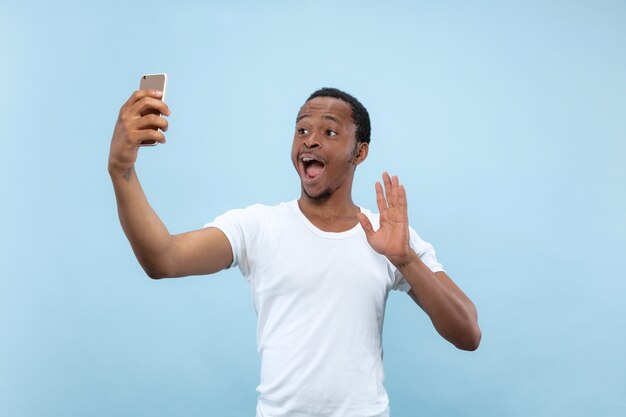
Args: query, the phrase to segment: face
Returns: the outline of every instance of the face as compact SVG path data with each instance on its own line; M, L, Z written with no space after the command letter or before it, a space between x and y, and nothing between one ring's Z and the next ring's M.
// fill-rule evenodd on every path
M355 136L356 126L352 119L352 110L349 104L341 100L329 97L317 97L305 103L298 114L291 155L293 164L301 179L303 194L312 199L319 200L327 198L337 191L343 189L349 193L356 166L362 162L367 155L367 143L358 143Z

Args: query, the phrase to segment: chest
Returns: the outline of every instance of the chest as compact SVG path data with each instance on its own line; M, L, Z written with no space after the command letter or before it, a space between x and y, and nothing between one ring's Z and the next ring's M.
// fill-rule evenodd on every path
M371 248L363 235L357 234L341 239L331 239L318 236L306 228L288 224L286 229L274 230L267 234L250 257L251 267L250 281L255 297L270 301L280 300L301 304L308 304L312 307L325 303L349 303L351 299L358 299L361 304L379 305L385 301L388 293L393 285L393 274L386 259Z

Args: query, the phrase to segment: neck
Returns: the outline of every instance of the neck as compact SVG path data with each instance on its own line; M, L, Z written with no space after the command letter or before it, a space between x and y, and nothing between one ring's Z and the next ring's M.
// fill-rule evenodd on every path
M336 192L323 199L312 199L303 192L298 202L301 211L309 221L322 230L330 232L340 232L349 230L355 226L358 222L356 215L361 209L352 202L351 194L343 195Z
M320 200L312 199L305 195L302 195L298 201L299 206L302 212L306 215L329 219L340 217L352 216L359 211L359 207L354 204L351 198L339 200L336 200L331 198Z

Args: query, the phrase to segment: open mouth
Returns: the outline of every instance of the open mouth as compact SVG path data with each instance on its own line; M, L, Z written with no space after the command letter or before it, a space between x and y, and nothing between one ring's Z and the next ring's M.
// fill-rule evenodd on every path
M325 162L321 161L312 155L301 155L300 158L303 173L305 178L311 180L316 179L322 172L325 167Z

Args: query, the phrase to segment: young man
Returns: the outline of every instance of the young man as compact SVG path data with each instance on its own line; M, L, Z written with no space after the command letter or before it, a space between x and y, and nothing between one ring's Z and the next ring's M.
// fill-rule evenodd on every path
M406 191L396 178L383 173L383 184L375 184L379 216L354 204L350 193L356 167L367 158L370 138L370 124L367 110L353 97L337 89L321 89L311 95L298 113L291 155L292 161L301 181L300 199L274 206L257 205L227 212L202 229L172 236L148 203L134 170L139 144L146 139L162 143L168 124L165 118L147 112L151 109L169 117L170 112L157 91L137 90L121 108L111 143L109 170L115 190L121 224L141 265L152 279L214 273L237 264L252 287L254 304L258 317L258 348L261 355L261 373L256 417L299 416L389 416L388 398L383 383L381 334L386 300L390 289L405 290L428 315L437 331L459 349L476 350L481 338L475 306L444 272L431 245L423 241L408 224Z

